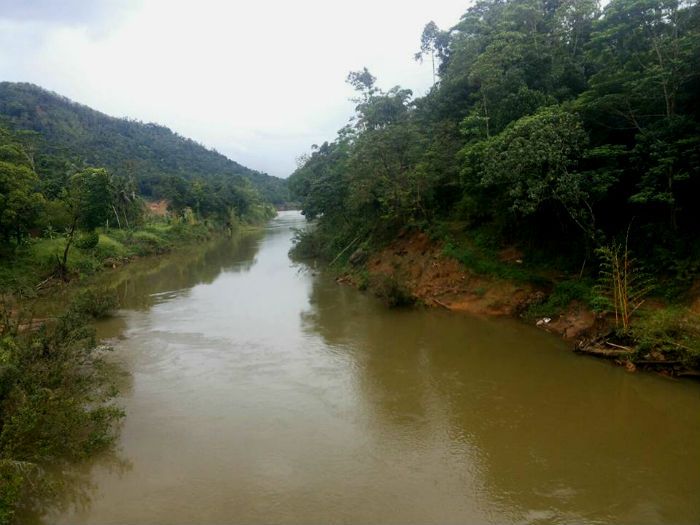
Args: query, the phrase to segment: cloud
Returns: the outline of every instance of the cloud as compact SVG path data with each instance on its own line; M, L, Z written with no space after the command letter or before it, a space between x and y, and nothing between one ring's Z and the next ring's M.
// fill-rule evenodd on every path
M398 84L411 88L418 96L427 90L432 80L430 66L413 61L424 24L433 18L442 28L455 24L467 7L462 1L444 0L438 3L413 4L394 0L356 0L350 3L314 0L245 2L154 0L144 2L52 0L31 1L0 0L0 80L31 81L109 114L162 123L253 168L286 177L295 167L295 159L313 144L330 140L352 114L351 90L344 82L347 72L367 66L385 88Z
M53 25L80 26L97 25L101 26L119 19L128 13L138 9L141 0L97 0L93 1L77 0L0 0L0 20L12 21L23 23L39 23Z

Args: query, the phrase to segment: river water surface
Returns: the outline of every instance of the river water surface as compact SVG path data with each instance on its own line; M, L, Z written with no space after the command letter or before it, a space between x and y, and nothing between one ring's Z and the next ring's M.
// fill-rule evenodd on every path
M114 338L115 356L132 374L121 401L127 413L119 444L120 468L96 464L90 475L89 501L67 514L48 518L51 524L379 523L700 523L700 386L645 374L631 374L602 362L574 355L559 339L512 320L483 319L432 310L389 310L372 298L291 262L287 255L295 227L303 227L303 219L297 212L283 212L261 233L135 264L105 277L117 281L123 308L116 317L98 325L102 336Z

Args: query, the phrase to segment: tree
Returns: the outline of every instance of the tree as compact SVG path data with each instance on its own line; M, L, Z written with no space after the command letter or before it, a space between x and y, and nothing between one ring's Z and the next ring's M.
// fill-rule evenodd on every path
M585 235L588 241L593 241L595 233L595 217L589 201L588 184L584 174L577 170L577 164L583 155L588 139L579 118L575 115L556 106L542 109L534 115L521 118L507 127L503 132L485 141L468 146L462 154L471 161L465 168L472 179L478 176L481 186L497 188L504 205L521 216L533 215L545 202L552 201L559 203Z
M589 88L576 103L595 132L594 136L625 144L630 152L634 170L630 181L628 199L635 207L635 214L644 214L650 222L659 218L674 230L679 229L679 214L696 204L689 196L697 186L700 174L697 155L699 126L697 120L691 116L693 107L697 107L692 92L700 70L700 27L697 3L677 0L613 0L605 8L602 18L594 24L587 50L587 58L593 73L589 81Z
M414 56L415 61L422 61L424 56L429 55L431 59L433 82L434 85L436 81L436 71L435 62L436 54L440 63L444 61L448 58L449 48L449 32L441 31L434 21L430 21L424 28L421 37L421 41L420 50Z
M624 245L614 243L609 246L602 246L596 250L601 262L601 266L599 282L597 289L609 302L614 312L616 325L626 331L630 329L632 316L642 305L649 294L653 289L653 279L641 269L637 260L631 257L626 239Z
M66 274L69 251L73 243L78 229L90 232L105 222L112 209L113 201L113 195L111 189L109 173L103 168L86 168L72 175L69 180L69 184L64 193L62 198L69 213L70 223L66 233L66 243L62 259L59 262L59 268L62 275Z
M143 199L138 195L136 181L133 176L119 176L111 175L110 182L114 199L112 206L112 210L118 226L121 228L121 219L123 219L125 227L129 228L141 219L143 214Z
M21 241L23 236L35 223L44 205L43 195L38 191L39 179L33 168L33 162L32 158L7 130L0 128L0 234L6 243L10 241L10 236L14 235L18 245Z

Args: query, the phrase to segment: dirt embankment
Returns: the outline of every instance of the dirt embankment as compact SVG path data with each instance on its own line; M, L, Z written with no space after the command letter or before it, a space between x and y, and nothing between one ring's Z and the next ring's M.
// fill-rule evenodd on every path
M377 277L391 278L399 282L419 301L427 305L478 315L499 316L520 316L530 306L540 302L546 297L546 291L527 283L521 283L474 274L453 258L444 255L441 244L432 241L425 233L415 233L402 236L382 251L372 255L365 261L370 282ZM537 325L570 340L577 340L590 335L596 330L599 321L593 313L580 305L573 304L567 313L556 319L542 320ZM500 255L503 260L518 265L521 255L506 250ZM355 281L352 277L345 277L340 280Z
M357 270L337 279L361 287L367 287L380 295L382 290L400 291L425 305L486 316L510 316L524 318L530 306L539 304L546 300L549 290L539 288L533 284L475 274L455 259L444 254L442 245L433 241L424 233L405 234L379 253L368 254L359 250L348 259ZM602 315L597 315L583 304L573 301L563 314L556 317L529 320L540 328L570 340L575 351L613 361L633 372L638 366L667 375L700 377L700 371L693 368L687 368L685 363L669 359L659 352L651 352L640 359L635 353L635 349L610 339L611 322ZM508 264L521 264L522 254L512 248L499 253L501 261ZM700 313L700 281L695 286L691 310ZM385 286L390 281L394 286Z

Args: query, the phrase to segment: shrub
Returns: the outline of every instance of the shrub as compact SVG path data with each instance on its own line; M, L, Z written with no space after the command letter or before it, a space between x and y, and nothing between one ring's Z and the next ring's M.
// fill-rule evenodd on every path
M414 305L417 302L415 298L405 286L398 281L396 277L387 275L380 275L370 278L370 286L375 295L383 301L388 307L401 307Z
M134 248L139 255L157 254L166 251L168 247L168 243L158 235L147 231L137 231L132 236Z
M96 256L102 260L110 258L114 259L128 256L128 250L122 243L106 235L99 235L99 242L96 248Z
M78 238L75 242L76 247L83 250L91 250L95 248L98 244L99 240L99 235L95 230L90 232L83 232Z
M680 360L692 367L700 367L700 319L697 314L684 307L670 307L661 309L642 312L632 325L631 334L639 348L639 354L645 354L652 351L662 352L667 358Z
M74 298L72 308L81 315L92 318L103 318L108 316L110 312L119 306L115 293L102 289L89 288L82 291Z
M95 333L81 307L75 304L54 322L35 331L19 331L20 319L26 320L26 316L4 312L0 341L0 506L0 523L24 522L27 515L39 516L53 507L62 507L61 496L69 487L72 472L79 463L110 448L116 438L117 424L124 412L112 403L117 394L115 369L103 359L104 349L96 344Z
M527 312L527 317L533 318L538 317L553 317L564 312L572 302L579 301L584 305L589 306L593 300L593 285L589 280L575 279L557 282L551 293L544 302L531 306Z
M299 229L294 231L293 245L289 253L290 257L296 260L308 260L321 257L322 253L322 245L319 233L314 229Z

